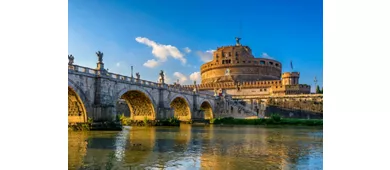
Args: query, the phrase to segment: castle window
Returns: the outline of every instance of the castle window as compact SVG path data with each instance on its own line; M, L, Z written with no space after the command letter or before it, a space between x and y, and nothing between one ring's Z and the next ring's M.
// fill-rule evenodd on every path
M238 56L238 53L236 51L235 56Z
M242 62L245 63L245 61Z
M248 63L251 63L251 61L248 61Z
M262 91L262 89L259 90Z
M267 89L264 89L264 91L267 91Z
M231 56L231 52L229 52L229 56Z
M275 64L276 67L279 67L279 64Z
M269 62L270 65L273 65L273 62Z
M265 65L265 61L260 61L260 64Z

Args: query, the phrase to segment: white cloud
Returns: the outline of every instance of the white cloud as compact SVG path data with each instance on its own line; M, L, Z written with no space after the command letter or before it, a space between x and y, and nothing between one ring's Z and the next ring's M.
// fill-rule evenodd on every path
M186 76L179 72L174 72L174 74L173 74L176 79L179 79L179 83L182 84L183 84L188 80Z
M120 62L116 63L116 66L119 67L120 67Z
M266 53L263 52L262 54L262 58L263 58L274 59Z
M197 53L200 58L203 62L208 62L212 60L213 58L213 52L216 50L207 50L206 52L198 51Z
M193 72L190 76L190 80L198 82L197 83L198 85L201 81L201 77L200 72Z
M147 61L147 62L143 64L145 67L153 68L159 65L159 62L158 62L154 59L150 60Z
M184 58L184 54L179 51L175 46L169 45L165 45L157 43L156 42L144 37L137 37L135 40L140 43L143 44L148 45L146 46L152 47L152 53L157 59L158 57L158 62L165 62L169 56L179 60L184 64L186 63L186 59Z
M191 51L192 50L188 47L185 47L184 50L186 53L190 53Z

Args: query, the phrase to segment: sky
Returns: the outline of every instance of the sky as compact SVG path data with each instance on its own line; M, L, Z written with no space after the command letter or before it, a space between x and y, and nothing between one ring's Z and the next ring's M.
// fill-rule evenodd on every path
M193 79L200 83L200 65L212 59L211 52L221 46L234 45L236 36L242 37L240 44L249 46L256 58L265 57L270 57L282 63L282 73L291 71L290 62L293 62L293 71L300 71L300 84L310 84L314 90L314 76L318 80L317 84L322 87L323 73L323 2L319 0L243 0L237 1L221 0L169 0L165 1L153 0L117 0L113 1L101 0L88 1L74 0L68 0L68 53L75 57L75 64L95 68L97 62L96 51L104 52L103 62L110 72L131 76L131 66L133 66L133 76L138 71L142 79L153 81L158 80L160 70L164 70L168 83L174 83L178 78L181 84L193 84Z

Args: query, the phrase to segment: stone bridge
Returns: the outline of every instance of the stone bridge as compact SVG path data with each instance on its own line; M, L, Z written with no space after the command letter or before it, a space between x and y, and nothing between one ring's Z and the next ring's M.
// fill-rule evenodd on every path
M135 120L144 120L145 116L149 120L158 120L175 117L185 121L197 119L209 119L214 117L215 99L213 95L200 92L195 89L190 91L177 85L166 84L163 82L158 83L140 79L137 73L137 78L125 76L108 72L100 60L96 69L81 66L73 64L73 56L70 54L68 68L68 123L87 122L89 117L96 121L111 121L115 120L117 115L116 104L119 100L125 100L130 110L130 117Z

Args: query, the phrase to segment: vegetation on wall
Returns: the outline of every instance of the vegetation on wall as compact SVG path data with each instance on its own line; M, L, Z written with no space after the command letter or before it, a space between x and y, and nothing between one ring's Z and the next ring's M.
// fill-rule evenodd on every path
M289 109L300 110L313 112L322 113L323 111L323 102L321 101L312 100L300 99L294 99L285 101L284 99L275 100L271 99L269 99L267 104L270 106L275 106L280 108Z
M301 119L283 118L278 114L271 114L273 115L269 118L249 119L235 119L232 117L218 118L212 119L210 120L210 124L217 124L236 125L290 125L311 126L322 126L323 124L323 120L321 119Z

